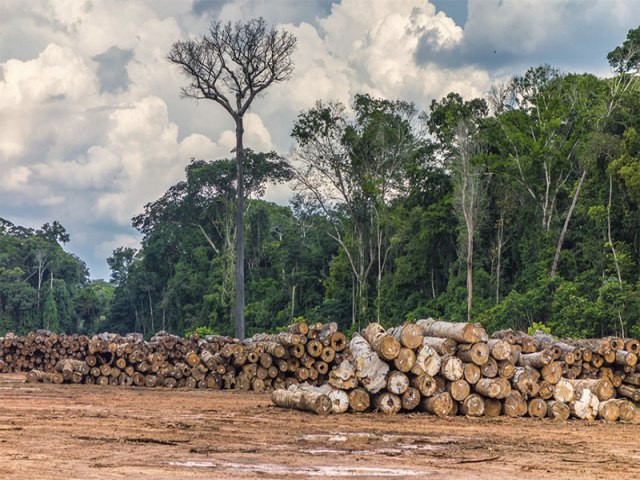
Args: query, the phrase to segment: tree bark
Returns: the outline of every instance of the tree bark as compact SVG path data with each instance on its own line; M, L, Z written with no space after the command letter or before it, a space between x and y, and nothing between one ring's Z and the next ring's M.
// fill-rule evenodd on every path
M235 116L236 130L236 159L237 181L236 227L236 305L235 334L236 338L243 340L245 335L244 314L244 217L244 154L243 139L244 129L242 116Z

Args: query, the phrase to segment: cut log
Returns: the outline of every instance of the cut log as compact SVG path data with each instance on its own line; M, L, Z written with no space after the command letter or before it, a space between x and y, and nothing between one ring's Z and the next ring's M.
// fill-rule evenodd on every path
M479 395L475 394L470 394L464 399L460 405L460 413L467 416L478 417L482 416L485 411L485 402L483 398Z
M462 379L450 382L449 382L447 386L447 391L453 399L460 402L469 396L471 389L470 385L465 380Z
M635 366L638 360L637 355L631 352L623 350L616 350L615 353L615 364L623 366Z
M553 361L547 365L543 366L540 371L541 375L543 379L551 384L556 384L562 377L563 372L562 365L560 362Z
M512 417L519 417L523 416L527 413L528 409L527 403L519 391L512 390L510 394L505 398L503 406L503 412L505 416Z
M401 347L399 342L395 337L388 335L385 329L378 323L370 323L362 332L362 336L369 344L372 350L378 354L383 360L392 360L398 356Z
M640 354L640 342L636 339L626 339L625 341L625 345L624 349L637 355Z
M412 323L409 323L388 329L387 334L394 336L404 348L414 349L418 348L422 343L424 336L422 330L418 325Z
M569 404L572 416L580 419L593 421L595 419L598 413L599 401L596 395L591 392L588 388L583 388L581 392L580 396Z
M614 399L604 401L599 403L598 410L598 418L602 419L609 422L613 422L617 421L620 417L620 408L618 402Z
M400 398L398 395L388 392L384 392L379 394L374 397L374 406L377 411L386 414L395 414L399 412L402 407L402 403Z
M484 365L488 361L490 353L487 343L483 342L479 342L472 344L459 344L457 349L456 356L464 362L473 363L480 366Z
M402 372L406 373L411 371L415 364L416 358L414 351L410 349L405 347L401 347L399 353L393 360L394 365L396 369Z
M349 390L357 387L358 383L355 368L351 363L345 360L340 365L329 372L328 384L338 389Z
M418 348L414 364L410 372L416 375L426 374L430 376L434 376L440 372L442 358L436 351L434 348L424 344Z
M356 375L362 386L367 389L370 393L376 393L386 386L386 378L389 371L389 365L383 361L378 357L377 353L372 350L370 345L365 338L355 333L350 343L350 350L354 357L354 363L356 371Z
M546 403L544 399L540 398L531 398L528 403L528 416L538 418L543 418L547 416L547 412L548 408Z
M487 342L488 337L484 328L478 324L451 322L437 320L431 318L427 319L419 320L415 323L422 329L424 335L427 337L431 336L452 339L460 343L466 343Z
M573 386L576 392L576 396L581 396L581 391L587 389L591 391L600 401L607 401L615 396L616 391L610 381L606 379L581 379L579 380L568 380Z
M554 397L553 396L555 390L554 385L544 380L539 383L539 391L538 393L539 397L545 400L549 400Z
M533 368L540 369L552 362L554 358L552 351L548 350L542 350L542 351L533 353L521 354L518 361L518 366L524 367L528 366Z
M498 361L498 373L500 377L504 378L511 379L515 373L515 367L514 363L509 360Z
M366 390L361 388L357 388L349 392L349 407L355 412L363 412L367 410L370 405L370 397Z
M625 421L633 421L636 416L636 408L633 403L625 399L616 399L616 401L620 410L620 420Z
M465 363L463 367L463 376L467 383L473 385L477 383L480 379L482 377L482 373L480 367L475 364L471 363Z
M488 346L490 350L490 354L496 361L506 360L510 357L511 353L511 346L506 340L496 339L490 339L488 342Z
M455 403L449 393L443 392L432 397L424 398L421 403L422 410L440 417L450 416L453 412L455 407Z
M516 337L515 333L512 329L508 329L506 330L502 330L496 331L492 334L491 338L494 339L501 339L512 345L516 344Z
M640 402L640 389L635 388L630 385L624 384L617 388L618 395L629 399L635 402Z
M566 403L559 401L551 400L547 402L547 414L548 418L555 420L559 420L564 421L568 420L571 412L569 407Z
M320 393L310 391L298 390L291 391L287 390L275 390L272 394L271 398L273 403L279 407L296 409L304 411L309 411L321 415L326 415L330 413L332 409L332 403L328 396Z
M484 398L484 415L488 417L498 417L502 415L503 409L503 405L502 401L495 399L488 398Z
M403 372L395 370L389 373L387 377L387 391L396 395L401 395L406 391L409 386L409 378Z
M457 349L457 342L449 338L431 337L425 336L423 339L422 345L428 346L435 350L438 354L442 356L447 355L454 355Z
M640 386L640 373L632 372L634 373L626 373L622 379L623 383L629 384L637 386Z
M444 378L450 381L458 380L462 378L464 374L464 369L463 362L458 357L449 355L442 358L440 373Z
M511 382L513 389L520 392L524 399L526 399L537 396L539 391L539 386L538 382L541 374L536 369L529 367L517 367L513 377L511 378Z
M494 379L484 378L480 379L474 386L474 391L486 397L497 399L505 399L511 392L511 386L508 380L499 377Z
M416 377L410 379L411 386L418 390L422 397L430 397L436 394L438 387L435 378L430 376L426 374L423 374Z
M481 372L484 377L491 378L498 376L499 372L499 368L497 362L493 357L489 357L486 363L479 368L481 368Z
M415 409L420 405L421 396L419 390L413 387L409 387L401 396L402 406L403 410L410 411Z

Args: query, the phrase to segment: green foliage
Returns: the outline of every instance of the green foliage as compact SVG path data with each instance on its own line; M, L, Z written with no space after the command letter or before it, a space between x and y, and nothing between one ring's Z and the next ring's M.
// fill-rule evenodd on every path
M534 321L532 325L528 328L527 333L529 335L533 335L538 331L549 334L551 334L551 328L544 324L539 322Z

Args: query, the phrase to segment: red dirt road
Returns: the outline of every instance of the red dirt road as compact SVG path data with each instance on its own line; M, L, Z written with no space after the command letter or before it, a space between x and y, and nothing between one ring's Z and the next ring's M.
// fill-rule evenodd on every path
M0 479L79 479L237 479L368 478L446 479L540 478L544 479L633 478L640 474L640 422L608 424L572 421L563 423L531 419L440 419L424 414L387 416L370 414L320 417L302 412L283 410L271 405L268 395L225 391L148 389L79 385L24 384L22 375L0 375Z

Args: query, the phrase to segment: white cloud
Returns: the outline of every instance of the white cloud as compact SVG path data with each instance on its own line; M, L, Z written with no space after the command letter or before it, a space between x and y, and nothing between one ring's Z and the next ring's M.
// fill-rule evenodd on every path
M211 18L200 2L189 0L36 0L2 0L0 6L0 156L3 214L39 225L54 218L62 220L80 250L105 257L119 242L137 246L137 235L126 233L131 217L182 177L190 158L228 158L235 143L234 124L228 114L212 101L183 101L178 94L185 79L165 58L174 41L203 33ZM272 87L256 101L245 118L245 145L256 150L288 151L290 130L297 114L320 100L337 100L348 104L357 92L415 101L420 108L454 90L467 97L482 96L494 79L548 57L548 62L565 59L569 67L591 60L598 43L600 63L608 51L621 42L640 17L640 3L617 0L535 0L468 0L468 20L464 30L425 0L343 0L334 3L279 0L281 8L256 0L227 0L211 10L226 22L262 16L297 35L294 78ZM101 91L99 58L111 48L124 52L117 67L128 74L110 91ZM289 192L286 186L279 185L268 189L268 198L284 203Z

